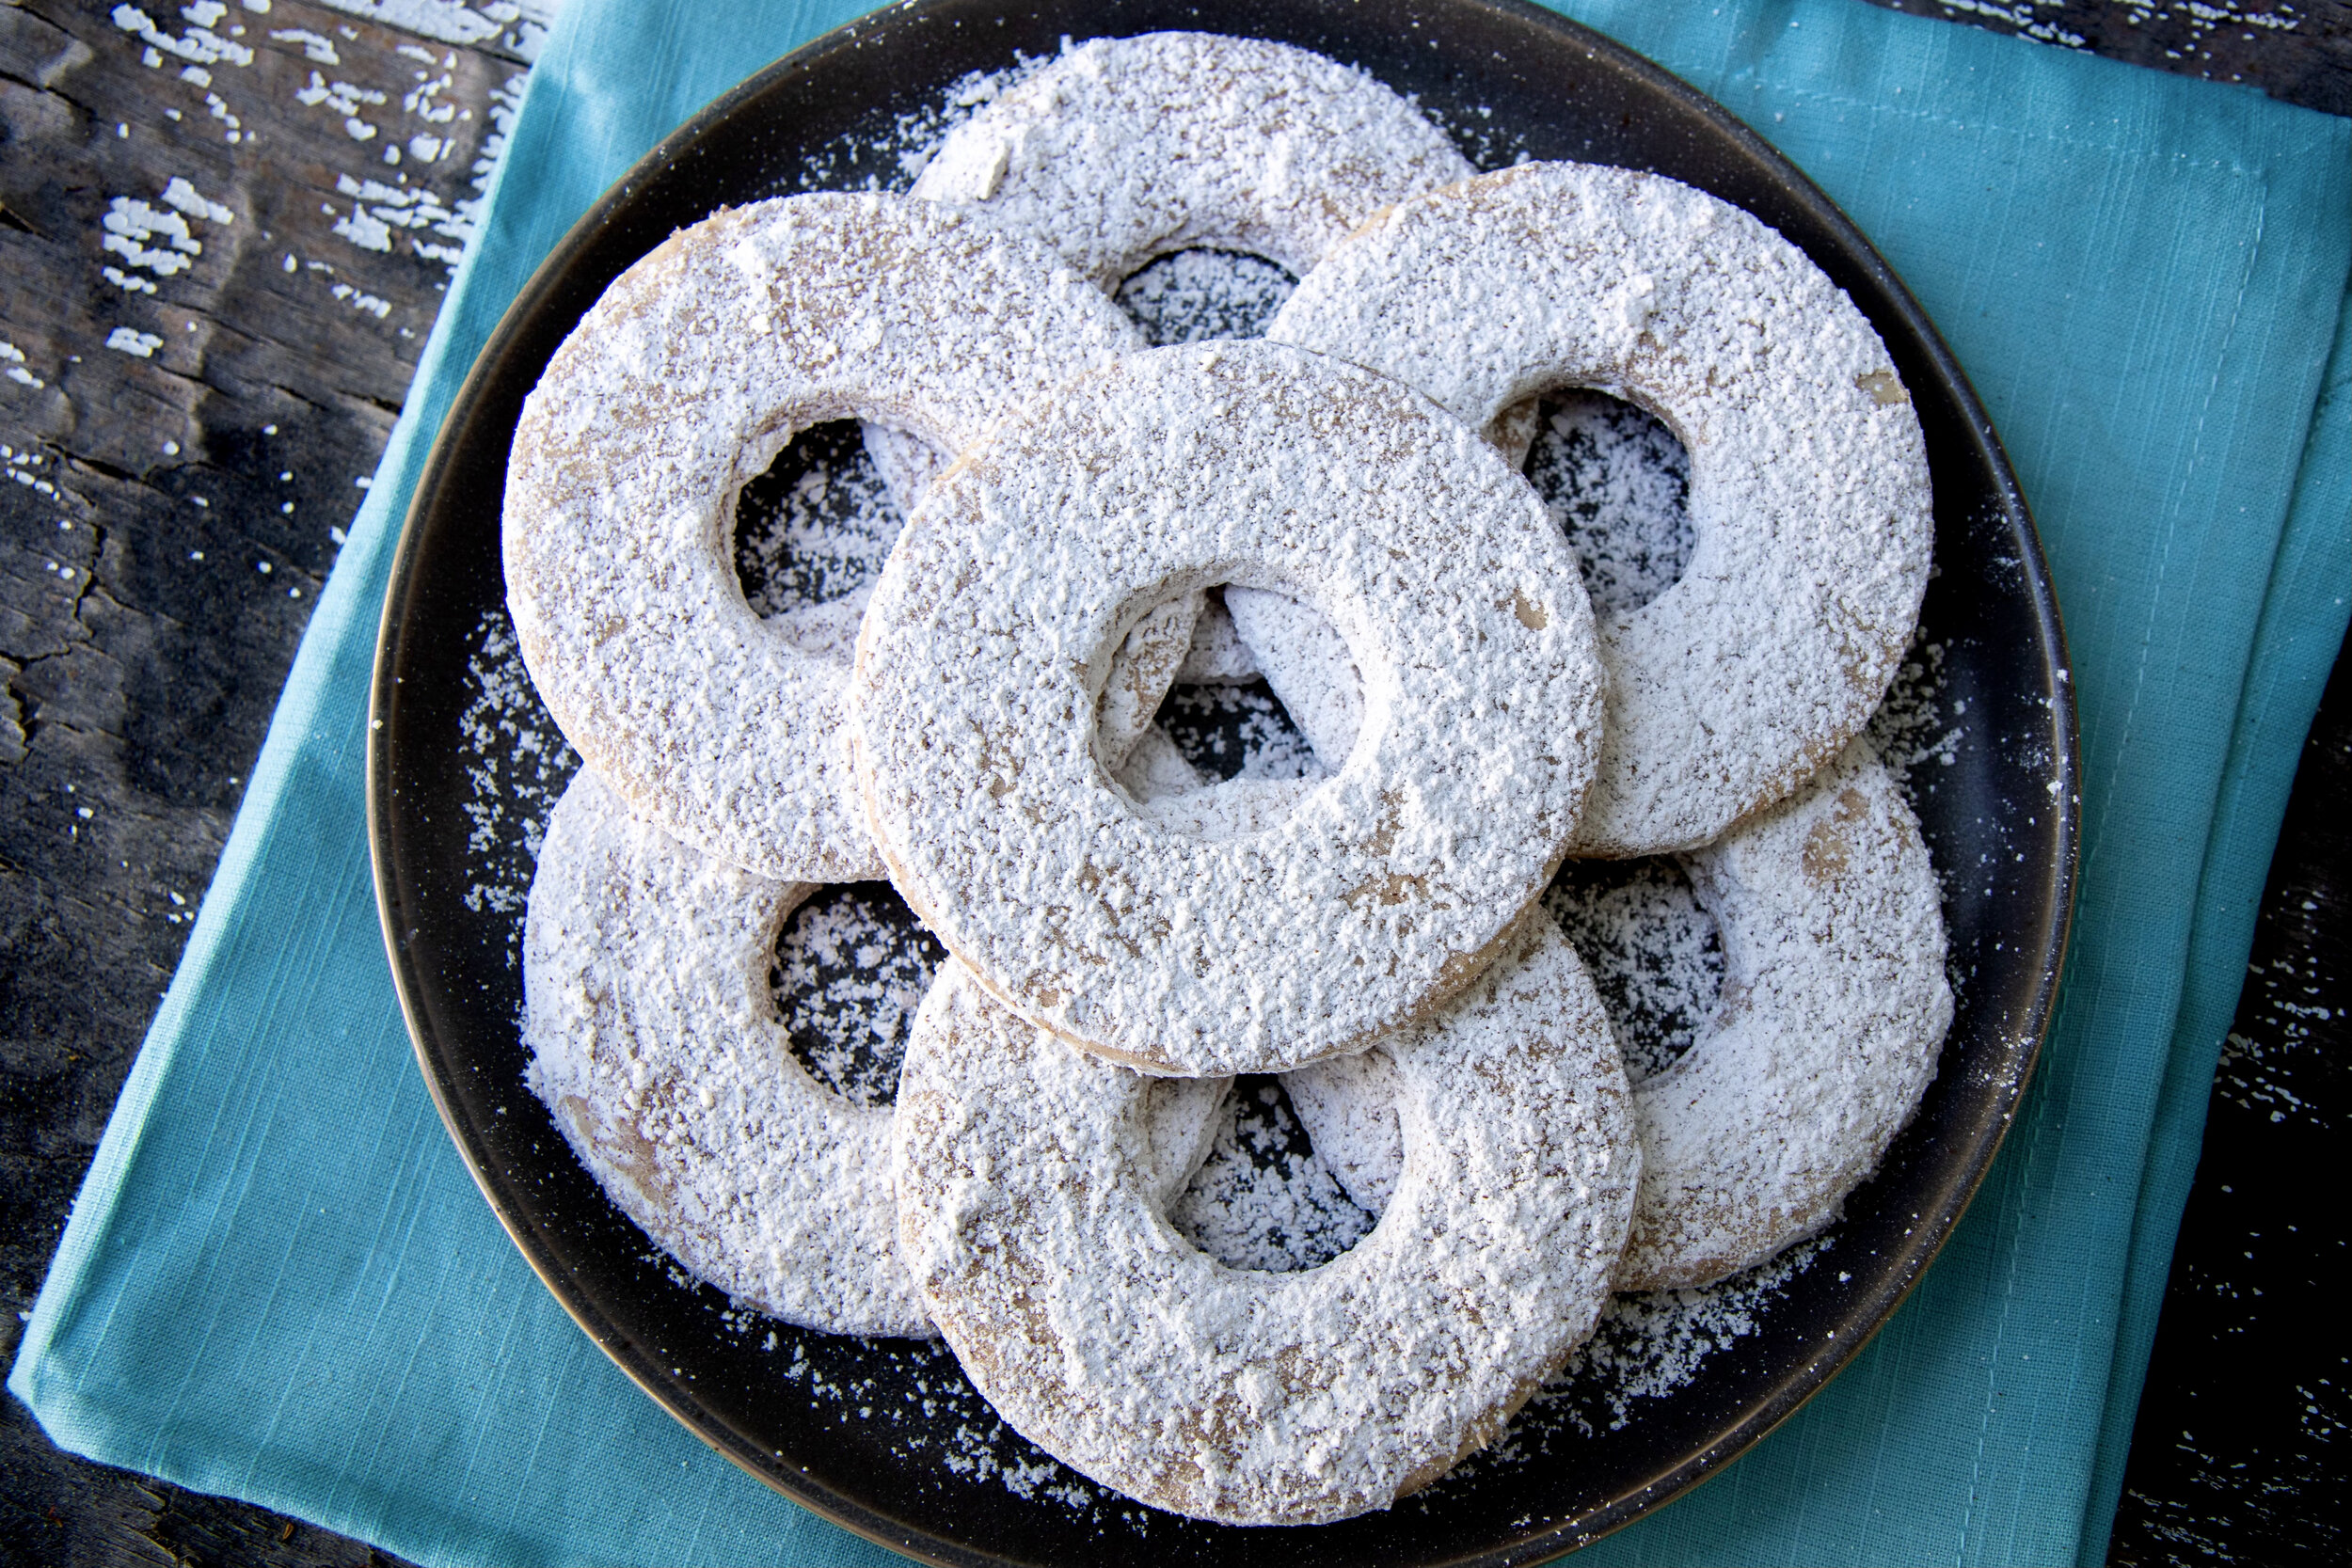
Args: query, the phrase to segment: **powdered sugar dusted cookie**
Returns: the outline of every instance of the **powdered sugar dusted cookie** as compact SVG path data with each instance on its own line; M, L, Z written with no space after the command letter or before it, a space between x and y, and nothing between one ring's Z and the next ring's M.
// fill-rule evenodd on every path
M592 772L581 770L552 815L532 889L525 937L525 1039L533 1056L528 1079L584 1163L628 1215L693 1273L766 1313L823 1331L927 1336L931 1330L898 1255L888 1159L892 1110L858 1107L820 1085L796 1059L770 996L769 973L778 927L813 887L762 879L695 851L632 819L621 800Z
M1866 741L1857 740L1809 791L1686 862L1695 891L1718 922L1726 959L1724 996L1708 1037L1647 1084L1638 1098L1645 1150L1658 1174L1645 1187L1625 1263L1626 1276L1653 1288L1707 1283L1761 1259L1828 1224L1848 1192L1872 1171L1931 1080L1952 1016L1939 886L1913 813Z
M1237 252L1243 257L1201 258L1208 266L1259 256L1301 277L1340 240L1391 203L1470 178L1476 172L1447 136L1378 79L1313 53L1273 41L1200 33L1169 32L1089 41L1025 79L949 133L912 188L916 198L966 204L1046 245L1109 292L1155 257L1186 250ZM869 445L898 495L910 497L944 465L894 432L869 432ZM1530 404L1503 411L1488 425L1488 436L1515 466L1523 460L1536 428Z
M1283 1275L1221 1266L1177 1235L1137 1175L1137 1100L1149 1080L1080 1053L1017 1019L953 962L919 1013L905 1060L896 1155L903 1247L935 1322L976 1385L1012 1427L1081 1472L1156 1508L1237 1524L1326 1523L1379 1508L1432 1481L1500 1433L1511 1414L1593 1329L1629 1218L1638 1158L1622 1071L1597 996L1551 923L1538 915L1517 929L1497 963L1435 1019L1392 1039L1406 1164L1394 1199L1372 1234L1322 1268Z
M1220 588L1208 592L1184 659L1173 680L1178 684L1237 685L1260 678L1254 657L1239 638L1225 600L1225 592Z
M1476 436L1396 382L1282 345L1248 341L1146 351L1073 384L964 454L905 530L867 610L851 686L853 766L893 879L933 931L1016 1011L1086 1047L1148 1070L1184 1075L1281 1069L1361 1047L1466 985L1556 865L1593 768L1601 693L1589 610L1566 545L1532 491ZM1280 588L1306 600L1343 634L1364 676L1364 733L1342 768L1263 832L1204 839L1152 818L1106 772L1089 741L1110 652L1151 608L1216 581Z
M583 769L553 813L530 895L525 944L527 1078L581 1160L626 1213L692 1273L765 1313L822 1331L921 1336L931 1332L898 1255L889 1158L891 1105L859 1105L819 1084L794 1054L769 982L779 928L817 888L764 879L701 854L634 818L606 784ZM1144 1106L1145 1175L1156 1201L1170 1201L1200 1166L1214 1141L1226 1082L1156 1079Z
M1249 652L1275 694L1326 767L1337 771L1352 752L1363 720L1361 679L1344 640L1328 620L1295 597L1276 591L1235 586L1227 591L1226 601L1236 637Z
M978 206L1010 229L1050 240L1070 263L1106 292L1154 256L1194 247L1257 254L1301 277L1339 240L1382 207L1467 177L1475 171L1443 135L1383 83L1311 52L1270 41L1199 33L1169 32L1089 41L1019 83L950 133L912 187L917 198Z
M1126 760L1152 723L1169 687L1192 651L1195 627L1204 610L1205 594L1198 591L1155 607L1132 627L1115 657L1099 702L1097 748L1105 768L1116 771Z
M1694 889L1719 927L1726 969L1721 1002L1710 1023L1678 1061L1633 1087L1645 1154L1640 1202L1617 1286L1626 1291L1704 1285L1758 1262L1828 1225L1850 1191L1868 1176L1911 1115L1932 1074L1952 1013L1938 884L1913 814L1866 740L1856 740L1808 790L1683 861ZM1390 1068L1377 1053L1314 1066L1287 1077L1284 1085L1317 1150L1358 1203L1378 1212L1403 1163Z
M1577 853L1624 856L1693 848L1796 788L1857 733L1883 694L1912 631L1929 567L1931 526L1929 475L1919 425L1883 344L1851 301L1792 245L1740 208L1661 176L1580 165L1524 165L1401 203L1332 251L1286 303L1268 334L1403 378L1475 427L1547 386L1588 386L1647 407L1673 427L1689 453L1693 552L1679 582L1639 610L1604 621L1601 641L1611 677L1602 771L1573 844Z
M776 879L842 880L881 874L846 798L838 731L844 666L825 654L845 610L828 606L762 621L744 601L729 548L735 496L802 427L851 416L886 420L948 451L960 450L1026 398L1132 346L1133 327L1098 292L1030 244L939 205L881 196L808 195L727 211L680 232L617 278L559 350L523 409L504 492L504 555L510 605L531 674L568 739L639 813L703 850Z

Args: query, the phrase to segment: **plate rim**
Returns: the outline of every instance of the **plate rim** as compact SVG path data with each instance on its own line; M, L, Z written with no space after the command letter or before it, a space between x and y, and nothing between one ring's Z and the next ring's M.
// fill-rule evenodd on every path
M403 615L419 574L423 520L453 476L458 435L478 413L513 346L563 286L575 262L649 180L680 162L704 137L783 80L858 47L885 24L972 9L976 0L910 0L866 13L810 40L744 77L666 135L592 202L532 271L485 339L435 433L402 519L381 610L370 688L364 784L367 832L380 929L412 1050L443 1127L507 1237L564 1311L631 1382L703 1443L771 1489L833 1523L886 1548L955 1568L1019 1561L929 1535L910 1536L902 1526L795 1466L784 1454L761 1450L630 1354L636 1348L573 1282L567 1269L502 1193L445 1073L422 999L428 983L401 941L404 919L389 826L397 800L390 752L405 647ZM2080 859L2079 726L2064 626L2049 568L2025 493L1971 381L1924 309L1865 232L1800 166L1716 100L1609 35L1525 0L1422 0L1440 8L1485 13L1555 34L1707 123L1748 158L1772 172L1785 192L1821 227L1837 234L1893 307L1965 420L1967 449L1996 484L2006 522L2022 546L2024 594L2045 648L2054 750L2053 863L2034 869L2048 889L2052 911L2037 960L2041 978L2030 1006L2010 1030L2017 1067L1995 1097L1996 1125L1962 1166L1925 1246L1886 1288L1854 1305L1868 1328L1790 1372L1712 1441L1642 1487L1537 1535L1444 1560L1462 1568L1496 1568L1548 1560L1613 1533L1725 1470L1828 1386L1888 1323L1952 1237L2003 1148L2047 1041L2071 939ZM1087 37L1135 36L1113 27Z

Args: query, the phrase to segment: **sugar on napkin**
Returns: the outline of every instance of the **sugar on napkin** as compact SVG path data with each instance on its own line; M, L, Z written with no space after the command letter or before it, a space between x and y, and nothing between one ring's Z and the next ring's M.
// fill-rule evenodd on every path
M2175 1228L2287 784L2352 603L2352 350L2339 337L2352 242L2351 125L2259 98L1841 0L1565 0L1559 8L1680 73L1773 141L1841 202L1917 293L1982 393L2034 506L2065 612L2083 729L2083 864L2072 960L2040 1076L1977 1204L1911 1301L1827 1391L1716 1481L1583 1554L1592 1562L2100 1561ZM534 71L478 243L454 280L377 476L312 620L185 956L114 1115L23 1340L9 1385L68 1449L313 1519L423 1562L877 1562L896 1560L779 1498L693 1440L593 1349L517 1257L469 1181L420 1083L386 969L371 891L361 795L373 638L399 525L427 448L472 356L530 271L603 189L675 124L766 61L855 14L837 0L733 4L722 28L688 0L570 0Z

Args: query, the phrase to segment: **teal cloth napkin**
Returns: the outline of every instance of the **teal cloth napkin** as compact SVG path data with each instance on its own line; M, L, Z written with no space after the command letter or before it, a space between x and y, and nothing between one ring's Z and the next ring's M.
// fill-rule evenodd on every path
M2071 635L2083 737L2083 875L2070 970L2041 1072L1976 1207L1912 1299L1841 1379L1719 1480L1587 1552L1595 1563L2099 1561L2208 1090L2296 758L2352 605L2352 353L2343 324L2352 249L2352 125L2259 98L1839 0L1566 0L1562 6L1723 101L1815 177L1891 258L1974 376L2035 506ZM377 617L400 521L426 450L472 356L532 268L607 184L675 123L765 61L853 15L855 0L737 0L720 29L688 0L570 0L532 76L480 242L454 281L380 469L307 633L211 892L79 1198L8 1381L62 1446L315 1520L427 1563L845 1563L897 1560L798 1510L713 1455L633 1388L571 1323L504 1239L438 1124L412 1061L376 930L362 816L365 701Z

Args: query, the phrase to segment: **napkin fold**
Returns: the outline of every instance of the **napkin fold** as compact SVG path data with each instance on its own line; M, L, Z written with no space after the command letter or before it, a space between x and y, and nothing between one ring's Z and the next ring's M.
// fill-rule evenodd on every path
M1905 277L1976 381L2034 506L2067 621L2083 735L2083 859L2073 952L2043 1064L1991 1177L1940 1260L1882 1334L1827 1390L1719 1479L1583 1554L1593 1563L2101 1561L2170 1252L2287 788L2352 604L2352 361L2344 300L2352 246L2352 123L2204 85L1842 0L1565 0L1557 8L1625 41L1725 103L1824 185ZM8 1384L67 1449L312 1519L425 1563L895 1562L741 1475L646 1401L576 1329L504 1238L442 1131L414 1066L376 929L364 825L365 711L375 628L398 530L426 451L472 357L533 266L608 184L670 129L744 75L858 10L836 0L738 0L720 29L687 0L569 0L532 74L479 241L455 277L376 478L312 619L186 953L103 1139Z

